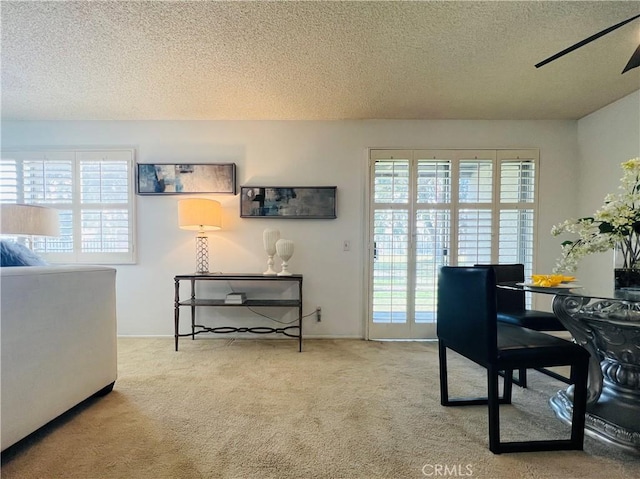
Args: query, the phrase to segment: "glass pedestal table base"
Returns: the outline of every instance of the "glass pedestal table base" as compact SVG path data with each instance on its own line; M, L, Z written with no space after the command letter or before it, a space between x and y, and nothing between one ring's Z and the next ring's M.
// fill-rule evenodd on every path
M569 295L555 295L553 302L553 311L566 328L570 331L577 343L586 348L591 354L589 369L589 384L587 406L586 433L605 441L640 453L640 300L602 299ZM558 392L550 401L551 406L558 418L570 424L572 409L572 386L566 390Z

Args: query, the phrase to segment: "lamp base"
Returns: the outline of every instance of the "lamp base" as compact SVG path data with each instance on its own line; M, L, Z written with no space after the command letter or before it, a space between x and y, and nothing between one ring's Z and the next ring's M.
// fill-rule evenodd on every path
M196 273L200 274L204 274L209 272L209 260L208 241L208 237L202 233L196 236Z

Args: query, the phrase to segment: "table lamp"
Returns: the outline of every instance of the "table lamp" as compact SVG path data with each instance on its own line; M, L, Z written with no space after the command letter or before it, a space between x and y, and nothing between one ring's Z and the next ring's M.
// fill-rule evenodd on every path
M221 204L216 200L190 198L178 201L179 228L183 229L197 231L196 242L196 273L201 274L205 274L209 272L208 238L204 232L222 229L222 211Z
M0 214L0 233L8 235L25 236L29 237L34 236L59 236L60 232L59 217L58 210L51 208L38 205L28 204L5 203L1 205Z

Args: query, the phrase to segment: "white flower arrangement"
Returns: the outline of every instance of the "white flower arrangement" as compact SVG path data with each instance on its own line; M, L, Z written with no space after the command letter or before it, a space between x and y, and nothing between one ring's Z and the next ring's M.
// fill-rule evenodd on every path
M603 207L591 217L586 217L575 220L568 220L554 226L550 232L554 237L564 233L571 233L579 235L575 241L567 240L562 243L562 255L554 269L554 273L572 272L576 270L579 260L590 254L608 251L618 247L624 260L623 268L630 269L640 269L640 158L634 158L622 163L623 175L619 188L623 192L616 195L610 194L605 197Z

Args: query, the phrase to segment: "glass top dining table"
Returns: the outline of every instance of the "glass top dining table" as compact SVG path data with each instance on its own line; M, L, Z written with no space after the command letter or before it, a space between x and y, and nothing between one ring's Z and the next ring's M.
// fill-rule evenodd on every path
M553 295L552 307L554 313L572 335L574 340L590 352L589 381L586 427L586 433L608 443L640 453L640 290L605 288L590 285L588 280L580 284L562 284L552 288L540 287L519 283L499 283L498 288L521 290L536 294ZM550 403L557 417L568 424L571 420L572 404L572 386L551 397Z
M547 294L563 296L578 296L595 299L623 301L640 302L640 288L627 288L617 289L592 282L582 280L578 282L563 283L554 287L546 287L536 286L531 283L507 282L501 283L497 286L508 289L523 290L527 292Z

